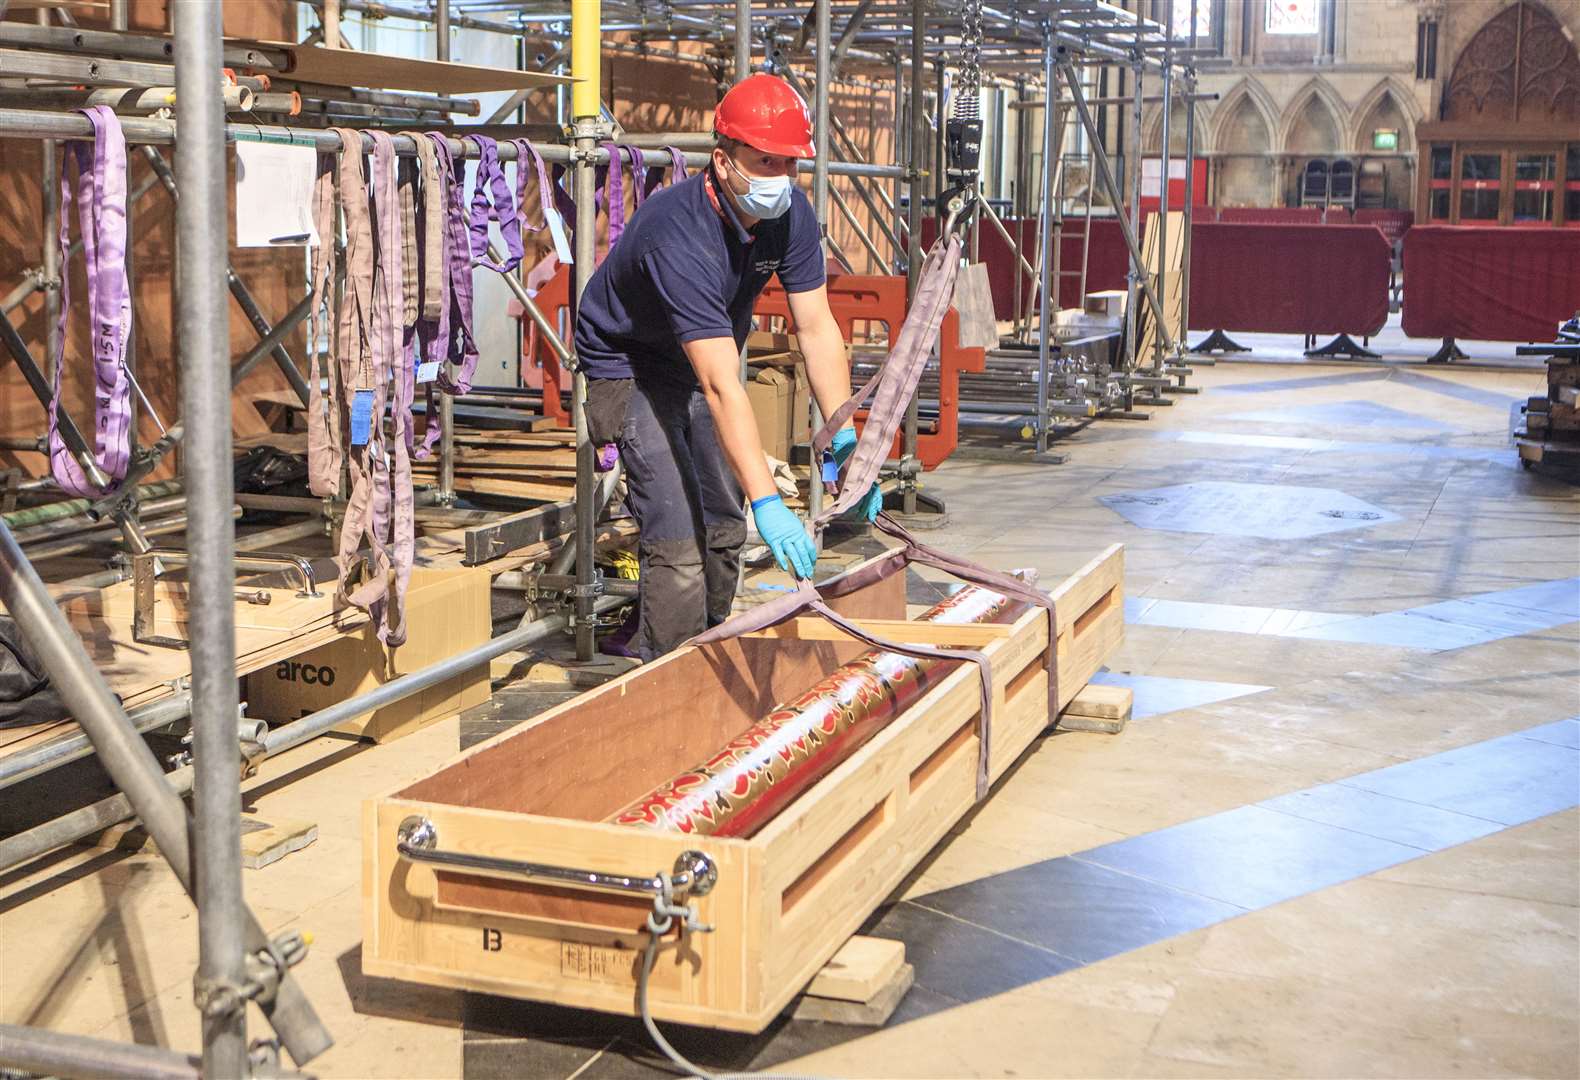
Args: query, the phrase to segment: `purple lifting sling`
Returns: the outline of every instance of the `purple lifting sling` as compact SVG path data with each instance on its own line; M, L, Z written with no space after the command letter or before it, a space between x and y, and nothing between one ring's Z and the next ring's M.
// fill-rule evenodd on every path
M95 463L111 481L110 491L125 477L129 463L131 426L130 381L125 366L125 350L132 326L132 307L126 268L127 232L127 157L123 131L113 111L105 105L80 110L91 120L96 136L91 144L76 140L66 142L61 179L60 235L61 262L59 344L55 355L52 394L48 410L49 455L52 475L63 490L84 498L106 494L91 483L62 440L58 428L70 304L69 286L70 210L75 191L86 265L95 385Z
M984 799L990 785L992 692L990 660L980 652L962 649L942 649L894 642L870 635L829 608L824 599L859 590L901 571L912 561L933 567L1048 611L1047 669L1050 718L1058 713L1056 611L1051 597L1018 577L991 570L916 541L903 527L880 513L877 527L904 543L876 561L820 588L801 580L796 590L742 613L692 639L690 645L722 641L780 623L811 610L867 645L903 655L977 663L980 674L979 752L975 795ZM911 305L889 357L874 376L848 399L812 438L813 461L819 460L836 432L848 423L870 394L873 398L868 416L836 498L810 523L815 530L856 504L876 480L938 335L951 301L961 247L959 236L952 232L929 251Z

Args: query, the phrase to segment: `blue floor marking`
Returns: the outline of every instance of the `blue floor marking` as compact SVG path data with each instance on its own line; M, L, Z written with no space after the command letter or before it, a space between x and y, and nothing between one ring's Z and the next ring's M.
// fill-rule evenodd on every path
M1391 375L1388 371L1368 370L1356 372L1348 372L1288 379L1278 379L1243 383L1213 388L1213 394L1253 394L1385 380Z
M862 932L905 941L922 994L897 1013L890 1026L1010 989L1370 874L1580 805L1580 720L1576 717L1416 759L990 876L898 903L872 919ZM961 958L974 944L993 946L995 976L988 985L966 976Z
M1571 577L1433 603L1401 611L1363 615L1132 597L1125 599L1125 620L1132 625L1220 631L1442 651L1546 631L1580 619L1580 577Z
M1038 862L892 905L874 915L862 932L903 941L917 981L884 1027L892 1027L1020 987L1475 839L1580 804L1580 716L1281 796L1071 855ZM665 1077L673 1075L651 1048L635 1019L469 993L462 1074L481 1080L498 1076ZM864 1036L871 1028L781 1019L757 1036L672 1024L667 1031L682 1053L721 1072L759 1070Z
M1272 688L1267 686L1143 675L1133 675L1101 670L1088 681L1095 683L1129 688L1133 691L1132 719L1138 719L1206 705L1263 692Z
M1461 384L1438 377L1398 368L1393 374L1398 381L1414 388L1440 394L1470 403L1503 410L1511 400L1524 400L1525 396L1486 390Z
M1365 528L1400 520L1399 515L1333 488L1225 481L1197 481L1148 489L1124 491L1098 497L1097 501L1138 527L1155 530L1280 539L1303 539L1334 532Z
M1167 441L1310 451L1316 453L1399 454L1472 461L1513 462L1507 448L1486 448L1451 446L1420 442L1358 442L1297 436L1259 435L1201 431L1157 432Z
M1369 401L1355 400L1289 406L1229 414L1228 419L1257 421L1274 423L1321 424L1374 427L1406 427L1448 430L1454 427L1439 420Z

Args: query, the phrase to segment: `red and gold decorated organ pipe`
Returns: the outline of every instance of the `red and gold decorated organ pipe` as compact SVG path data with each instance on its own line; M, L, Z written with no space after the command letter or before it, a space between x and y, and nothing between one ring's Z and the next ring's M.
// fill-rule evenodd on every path
M951 662L873 650L849 661L799 696L775 707L768 716L737 736L707 760L661 784L606 819L614 823L660 831L719 836L749 836L902 713L955 667ZM981 586L969 586L931 607L919 621L958 624L1003 621L1020 613L1025 606Z

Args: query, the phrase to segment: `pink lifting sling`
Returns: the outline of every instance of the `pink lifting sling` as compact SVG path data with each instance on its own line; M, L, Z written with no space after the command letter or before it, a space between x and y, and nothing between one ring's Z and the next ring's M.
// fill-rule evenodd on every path
M404 596L414 553L414 506L408 448L412 377L404 348L407 307L402 220L392 138L386 131L369 132L373 144L373 199L371 211L360 132L337 127L343 148L339 156L338 205L345 221L345 293L335 318L330 355L312 378L309 414L309 463L311 488L319 495L339 494L342 465L349 475L350 487L337 555L339 599L369 612L382 642L393 647L405 642ZM316 181L314 213L321 240L313 261L313 320L315 337L322 308L336 275L334 157L324 156ZM389 413L395 438L386 442L383 419Z
M132 307L125 261L127 246L127 160L124 134L114 112L105 105L80 110L90 119L96 136L91 144L76 140L67 141L61 177L60 233L61 266L59 331L47 425L51 473L61 488L74 496L97 497L113 490L126 475L130 456L131 414L129 377L125 367L125 350L132 326ZM86 263L95 388L95 463L111 482L105 491L97 490L63 442L58 427L70 303L69 284L69 228L74 191Z
M990 788L992 684L990 660L979 651L946 649L892 642L870 635L826 606L825 598L849 594L900 572L912 561L944 570L952 575L1048 611L1047 669L1050 719L1058 710L1055 606L1048 594L1011 575L995 571L919 543L902 526L880 513L877 527L904 543L876 561L821 587L801 580L796 590L742 613L692 639L690 645L721 641L772 626L811 610L869 646L909 656L977 663L980 674L979 750L975 797L983 799ZM836 496L810 524L816 530L857 503L875 482L932 350L951 300L962 243L953 231L928 254L912 303L890 354L877 373L848 399L813 437L813 461L819 460L832 439L871 395L873 399L860 437Z

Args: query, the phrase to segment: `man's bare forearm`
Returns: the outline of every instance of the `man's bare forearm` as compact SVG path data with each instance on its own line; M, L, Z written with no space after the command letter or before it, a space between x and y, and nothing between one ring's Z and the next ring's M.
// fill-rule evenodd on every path
M708 338L686 343L683 347L692 364L714 423L717 439L726 459L748 499L753 501L778 493L768 468L753 410L739 376L739 355L731 338Z
M829 416L849 399L851 392L850 371L842 335L831 318L807 330L798 330L798 345L805 359L807 374L813 395L824 417Z

